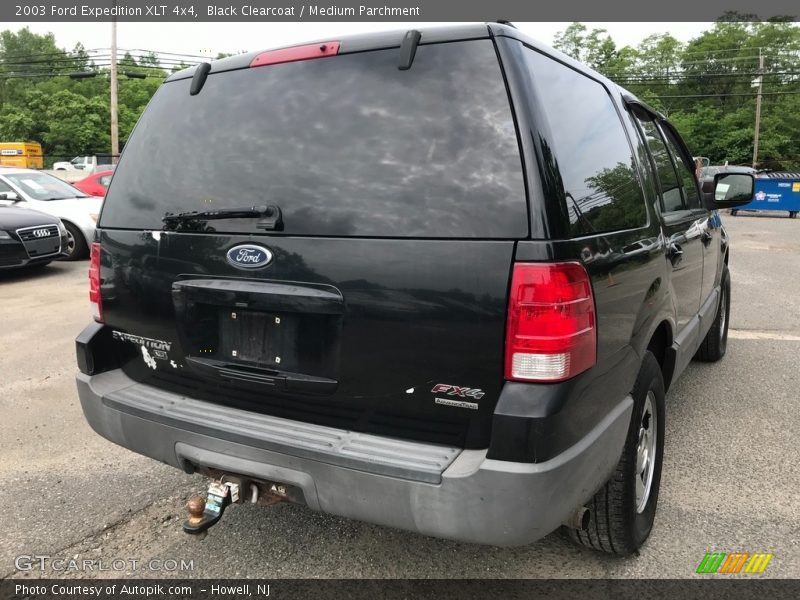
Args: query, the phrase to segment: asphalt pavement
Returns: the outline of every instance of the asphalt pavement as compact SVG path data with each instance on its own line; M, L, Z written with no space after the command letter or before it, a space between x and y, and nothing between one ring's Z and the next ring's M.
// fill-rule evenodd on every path
M140 456L96 436L83 419L76 392L74 338L89 321L87 263L56 263L35 272L0 274L0 518L0 577L178 577L216 577L519 578L692 577L705 552L770 552L775 555L764 576L800 578L800 466L798 444L800 424L797 378L800 350L800 221L780 216L753 216L723 217L733 240L731 330L727 356L718 364L692 364L668 394L665 460L657 519L650 539L637 557L619 559L576 547L556 533L528 547L505 549L456 543L311 512L306 507L284 504L271 507L233 506L203 540L186 536L180 529L186 497L204 488L203 480ZM38 570L44 556L61 570ZM86 560L95 570L72 569Z

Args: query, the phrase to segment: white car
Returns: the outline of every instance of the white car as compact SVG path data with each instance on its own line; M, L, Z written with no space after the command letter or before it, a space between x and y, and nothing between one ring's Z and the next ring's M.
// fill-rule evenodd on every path
M64 260L77 260L88 256L88 248L94 238L96 222L102 205L102 198L90 196L67 183L49 174L29 169L0 168L0 205L11 205L38 210L61 219L67 231L67 245Z

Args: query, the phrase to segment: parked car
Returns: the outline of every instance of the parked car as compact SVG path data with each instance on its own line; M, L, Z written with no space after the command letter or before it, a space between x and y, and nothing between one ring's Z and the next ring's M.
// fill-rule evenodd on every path
M131 136L104 205L90 267L90 298L96 320L77 337L78 389L86 420L99 434L120 445L183 470L214 476L207 498L192 498L185 531L195 533L215 524L228 504L266 496L334 514L456 540L506 546L531 543L563 525L575 541L622 556L642 546L654 523L663 461L666 392L693 358L713 362L725 355L730 302L729 239L715 209L750 200L743 195L701 196L687 147L668 120L601 75L501 23L365 35L233 57L172 74L157 91ZM108 304L102 289L111 282L117 298ZM752 190L752 176L736 173L738 179Z
M67 239L64 254L64 260L77 260L88 256L88 248L94 237L96 219L100 212L102 198L92 197L63 181L44 172L25 169L0 168L0 205L13 205L38 210L61 219L67 232Z
M747 166L727 165L708 165L703 167L701 174L701 180L708 183L710 189L712 183L713 185L714 176L720 173L748 173L756 175L759 172L755 169Z
M66 245L66 230L60 220L50 215L38 211L15 207L0 206L0 270L15 269L24 267L45 266L61 255Z
M104 197L109 184L113 175L113 170L103 170L71 184L75 187L91 196Z
M77 170L81 170L87 172L91 172L99 165L111 164L111 155L87 155L75 157L69 161L62 161L54 162L53 167L54 170L66 170L70 171Z
M748 173L755 176L760 172L753 168L745 166L729 165L711 165L705 166L702 170L700 178L701 188L704 193L713 193L715 189L716 183L715 177L719 174L724 173ZM738 209L733 209L729 213L735 217L738 213Z

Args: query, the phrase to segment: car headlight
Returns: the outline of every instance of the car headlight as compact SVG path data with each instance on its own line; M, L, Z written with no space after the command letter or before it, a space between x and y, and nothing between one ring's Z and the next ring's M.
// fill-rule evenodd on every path
M8 232L1 230L0 231L0 239L11 239L11 237Z

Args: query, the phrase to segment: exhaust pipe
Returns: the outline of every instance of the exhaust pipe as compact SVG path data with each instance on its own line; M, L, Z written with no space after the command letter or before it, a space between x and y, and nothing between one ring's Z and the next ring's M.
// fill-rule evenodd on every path
M567 527L573 529L584 531L588 530L591 515L589 511L585 506L581 506L567 519L562 524Z

